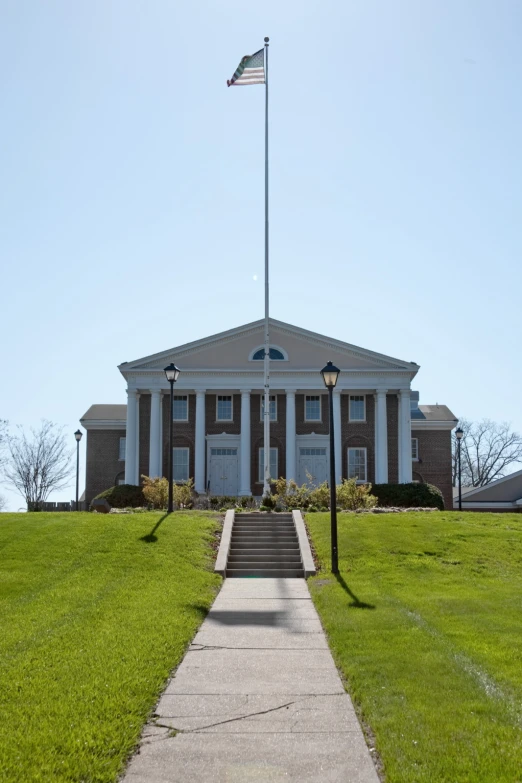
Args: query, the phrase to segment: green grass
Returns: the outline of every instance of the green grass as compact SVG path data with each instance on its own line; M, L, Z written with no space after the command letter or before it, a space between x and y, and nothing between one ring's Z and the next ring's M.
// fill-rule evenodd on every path
M330 541L329 514L307 514L307 523L324 571L309 581L313 599L329 638L331 649L364 722L369 723L388 783L478 783L512 783L522 781L522 516L517 514L433 513L427 514L339 515L339 579L328 573Z
M140 731L157 700L171 669L177 665L210 605L221 581L212 571L212 546L218 524L216 516L208 513L178 512L160 522L163 514L102 515L82 513L0 514L0 779L4 783L15 781L80 781L84 783L115 781L140 735Z

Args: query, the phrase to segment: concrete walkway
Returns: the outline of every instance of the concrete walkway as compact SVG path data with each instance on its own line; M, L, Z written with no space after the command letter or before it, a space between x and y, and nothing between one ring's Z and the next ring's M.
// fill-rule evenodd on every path
M155 718L145 730L140 751L131 760L123 783L223 783L306 782L378 783L378 778L350 699L342 685L304 579L228 579L158 705Z

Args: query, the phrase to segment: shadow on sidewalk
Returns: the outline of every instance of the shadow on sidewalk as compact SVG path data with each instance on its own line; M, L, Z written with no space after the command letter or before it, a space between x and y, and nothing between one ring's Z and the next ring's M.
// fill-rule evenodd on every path
M140 538L139 540L145 543L153 543L158 540L155 534L158 529L162 523L169 515L168 513L165 513L158 521L153 528L150 533Z
M336 574L335 577L337 581L346 593L353 599L349 606L353 608L374 610L376 608L375 605L370 604L360 601L359 599L352 591L346 583L344 579L340 574Z

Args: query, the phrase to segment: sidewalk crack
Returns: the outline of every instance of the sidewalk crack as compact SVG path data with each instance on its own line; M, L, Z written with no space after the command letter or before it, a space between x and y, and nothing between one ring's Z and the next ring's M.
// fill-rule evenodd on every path
M291 701L280 706L239 716L189 730L180 729L157 722L153 725L163 728L169 729L178 733L197 733L207 729L221 725L254 717L260 715L271 713L289 707L296 703L295 701Z

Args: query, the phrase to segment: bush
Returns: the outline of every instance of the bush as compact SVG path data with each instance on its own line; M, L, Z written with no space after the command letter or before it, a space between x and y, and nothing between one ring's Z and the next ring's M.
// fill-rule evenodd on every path
M377 499L379 506L387 507L391 506L404 508L421 507L430 507L444 510L444 501L441 491L433 485L420 483L410 483L406 484L382 484L374 485L372 490Z
M210 508L215 510L228 509L233 509L236 507L237 499L235 496L210 496Z
M108 489L98 495L94 499L105 498L110 506L115 508L142 507L146 505L146 501L141 486L123 484L115 486Z
M173 485L173 499L175 506L179 509L183 508L188 509L192 508L194 503L194 480L191 478L186 481Z
M377 503L377 497L371 493L372 489L372 484L357 484L356 479L343 479L341 485L337 485L336 492L337 502L337 506L343 510L348 510L369 509L375 507Z
M142 475L143 483L143 494L148 505L155 509L163 509L167 508L168 502L168 480L163 477L152 478L144 475Z

